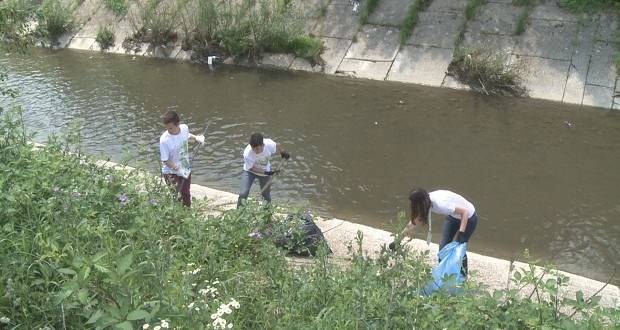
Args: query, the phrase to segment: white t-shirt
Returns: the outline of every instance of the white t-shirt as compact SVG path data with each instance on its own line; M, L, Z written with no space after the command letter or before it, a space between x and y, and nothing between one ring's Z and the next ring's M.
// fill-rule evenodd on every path
M184 173L189 173L190 168L188 147L189 131L187 124L179 124L180 131L177 135L173 135L166 131L160 136L160 158L162 162L168 161L169 160L175 164L179 165ZM163 163L162 172L165 174L173 174L180 175L179 171L173 170Z
M269 139L264 139L263 142L264 145L263 150L260 154L256 154L248 143L243 153L244 163L243 169L246 171L250 171L251 168L255 166L264 171L270 171L271 169L269 159L269 157L276 153L276 144L273 140ZM264 175L261 173L254 173L260 175Z
M475 208L473 204L468 201L463 197L453 192L446 190L439 190L428 193L431 201L431 210L432 212L444 215L449 215L457 219L460 219L460 215L455 212L456 207L460 207L466 209L468 213L468 217L471 217L475 212Z

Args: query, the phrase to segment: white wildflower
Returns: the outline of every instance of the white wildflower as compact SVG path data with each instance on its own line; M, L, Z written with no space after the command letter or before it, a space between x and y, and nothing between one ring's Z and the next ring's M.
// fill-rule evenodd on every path
M197 284L196 283L192 283L191 286L195 287Z
M226 320L222 318L217 318L217 319L213 321L212 326L216 329L225 329L227 324Z
M190 310L191 309L193 308L195 303L193 302L191 303L187 306Z
M169 323L165 320L161 320L161 327L166 329L169 328Z
M230 304L229 302L229 306L234 307L232 308L238 309L240 308L240 304L235 299L231 299Z
M193 273L191 274L195 275L201 271L201 268L199 267L197 268L191 272Z
M221 305L220 308L221 308L223 313L227 314L231 314L232 312L232 311L229 306L230 305Z
M212 315L211 313L211 319L215 320L216 319L218 318L218 314L217 313L213 313Z
M199 294L204 295L206 295L210 292L206 289L201 289L200 291L199 289Z
M229 328L227 329L232 329L233 328L233 324L231 323L229 323L227 327Z
M190 267L194 266L196 264L194 263L188 263L187 266Z
M150 325L147 323L143 325L142 328L144 330L145 330L149 329Z
M8 317L4 316L0 318L0 323L4 324L8 324L10 321L10 319Z
M200 311L200 308L199 307L195 307L194 310L196 311Z
M155 326L154 329L155 330L160 330L161 328L161 326L157 325L159 326Z

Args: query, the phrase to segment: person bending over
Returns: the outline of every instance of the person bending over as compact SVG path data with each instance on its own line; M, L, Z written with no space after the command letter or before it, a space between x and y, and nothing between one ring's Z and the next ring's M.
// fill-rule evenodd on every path
M269 181L269 177L278 173L277 169L273 172L269 161L269 157L279 152L281 157L286 160L290 159L290 154L283 150L282 146L271 139L265 138L259 133L255 133L251 135L249 143L244 150L243 155L244 164L241 179L240 189L237 206L237 209L244 204L249 194L252 185L255 179L259 180L263 198L267 203L271 203L270 187L265 187Z
M446 216L445 218L439 250L452 241L456 241L460 243L468 242L476 228L477 224L477 219L476 210L473 204L460 195L447 190L441 190L433 191L429 193L422 188L412 190L409 196L411 208L411 219L400 234L412 238L415 230L421 224L428 225L430 218L432 212ZM463 259L462 271L464 276L467 276L467 257L466 253ZM392 250L395 247L394 242L389 245Z

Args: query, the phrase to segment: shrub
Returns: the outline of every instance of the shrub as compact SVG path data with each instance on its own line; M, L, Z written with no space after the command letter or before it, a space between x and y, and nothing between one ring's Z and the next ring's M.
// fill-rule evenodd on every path
M128 4L126 0L105 0L104 3L106 8L110 9L116 16L122 16L126 14L128 9Z
M24 0L8 0L0 2L0 39L9 44L12 48L19 49L23 49L34 42L34 37L28 25L36 16L36 8L30 1Z
M45 0L38 12L39 22L38 30L39 36L48 41L53 45L57 42L58 38L64 33L71 29L72 25L72 8L63 4L61 0Z
M115 40L115 36L113 31L107 26L100 27L102 26L100 26L97 33L96 40L102 50L106 50L113 46L114 46Z
M448 73L454 76L460 81L468 85L475 90L487 94L509 94L517 96L521 96L525 94L527 90L521 85L523 67L518 64L507 64L506 55L488 50L483 48L460 48L455 51L454 57L448 68Z
M154 46L161 46L176 42L178 35L176 30L179 26L178 19L179 21L180 10L176 2L157 0L148 0L141 6L139 17L132 17L131 21L135 31L133 35L125 40L124 44L127 49L136 47L140 42L148 43Z

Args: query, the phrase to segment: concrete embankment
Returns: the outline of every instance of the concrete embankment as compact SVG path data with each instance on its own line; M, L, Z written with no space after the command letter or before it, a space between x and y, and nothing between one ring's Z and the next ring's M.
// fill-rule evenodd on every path
M434 0L421 12L409 38L401 44L400 33L409 8L415 1L406 0L381 0L366 22L362 25L349 0L309 0L296 2L307 33L320 37L325 47L322 57L324 64L312 66L308 61L290 54L264 54L257 64L263 66L373 79L461 89L469 88L445 73L457 47L484 46L505 54L508 63L521 62L526 69L523 79L530 97L550 100L564 103L615 109L620 109L619 89L615 66L616 48L615 44L618 18L614 12L586 14L575 14L558 7L557 1L539 0L527 13L526 19L522 21L525 8L504 0L491 0L484 3L473 17L467 20L465 12L468 0ZM60 38L60 48L100 51L95 39L99 26L110 25L116 37L116 45L108 51L113 53L183 60L190 60L192 53L181 49L182 31L176 42L163 47L152 47L145 43L139 49L125 50L122 41L134 34L136 27L141 27L138 2L132 2L126 15L117 18L100 0L84 0L74 12L75 28ZM250 65L247 61L230 58L226 62ZM520 24L525 24L522 32L517 32Z

